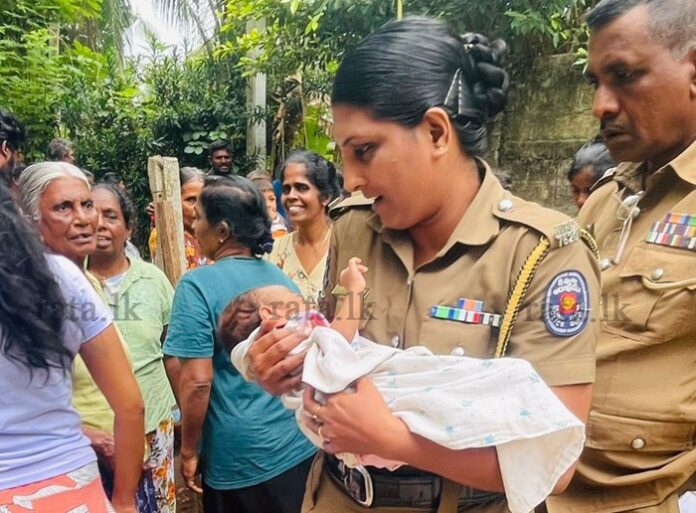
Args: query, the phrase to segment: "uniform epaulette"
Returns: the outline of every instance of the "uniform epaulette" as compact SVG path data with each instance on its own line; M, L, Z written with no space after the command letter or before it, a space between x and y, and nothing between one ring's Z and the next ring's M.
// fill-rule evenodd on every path
M594 192L598 188L607 183L613 180L613 178L617 170L617 167L613 167L606 170L602 176L590 187L590 192Z
M499 201L493 212L496 217L514 223L528 226L549 240L551 249L563 247L577 242L580 238L580 229L576 222L565 214L541 206L514 196L508 195Z
M328 208L330 218L335 220L336 219L348 211L358 208L365 209L371 209L374 200L366 198L361 192L358 191L353 193L348 198L339 198L331 203Z

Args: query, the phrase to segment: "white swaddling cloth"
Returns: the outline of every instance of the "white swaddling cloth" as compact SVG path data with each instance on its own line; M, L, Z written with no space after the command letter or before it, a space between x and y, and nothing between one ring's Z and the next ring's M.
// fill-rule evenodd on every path
M496 446L509 509L514 513L527 513L546 498L562 475L579 457L584 441L584 426L561 402L527 361L513 358L485 360L449 355L435 355L423 346L400 350L357 336L350 345L337 331L324 327L316 327L308 338L294 352L309 349L304 362L302 381L324 394L339 393L363 376L369 376L394 414L403 420L412 432L453 450ZM281 397L285 406L296 411L296 418L301 429L314 444L321 448L322 440L306 426L306 418L302 405L302 390L296 390ZM248 339L235 347L231 354L232 363L247 380L251 379L246 356L249 345L256 337L256 330ZM365 462L373 465L379 458L344 453L336 455L351 467Z

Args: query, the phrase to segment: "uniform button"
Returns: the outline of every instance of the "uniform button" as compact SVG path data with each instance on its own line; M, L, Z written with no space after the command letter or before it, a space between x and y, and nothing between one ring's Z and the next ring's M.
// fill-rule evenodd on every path
M451 355L458 356L464 356L465 354L465 350L461 347L456 347L451 351Z
M656 268L651 274L651 278L654 280L658 280L662 278L664 275L664 269L662 268Z
M500 201L498 205L498 209L503 212L508 212L512 210L513 209L513 205L512 201L508 199L505 199Z
M636 450L644 449L645 445L645 440L641 438L635 438L631 443L631 447Z
M396 348L399 347L400 342L400 338L398 335L394 335L391 339L391 343L392 347Z
M607 269L611 266L611 262L610 259L605 257L605 258L600 259L599 264L602 271Z

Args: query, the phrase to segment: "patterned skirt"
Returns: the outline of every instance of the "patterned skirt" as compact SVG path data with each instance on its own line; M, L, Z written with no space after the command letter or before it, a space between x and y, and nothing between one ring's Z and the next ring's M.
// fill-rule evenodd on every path
M172 417L162 421L156 429L146 435L148 457L136 495L138 513L176 513L176 493L174 467L174 425ZM101 465L100 470L104 488L110 498L113 488L113 472Z

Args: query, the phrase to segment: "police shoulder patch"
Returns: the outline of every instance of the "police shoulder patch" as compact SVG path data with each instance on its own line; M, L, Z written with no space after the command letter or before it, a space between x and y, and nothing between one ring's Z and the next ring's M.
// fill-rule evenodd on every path
M569 270L560 273L553 278L547 288L543 311L543 317L547 330L555 336L568 337L573 336L581 332L587 324L590 311L588 288L586 280L580 272L573 270Z

